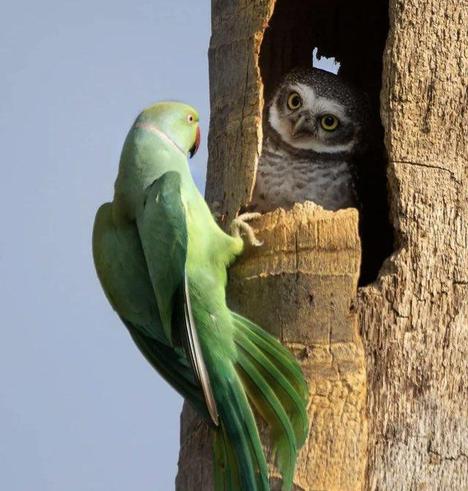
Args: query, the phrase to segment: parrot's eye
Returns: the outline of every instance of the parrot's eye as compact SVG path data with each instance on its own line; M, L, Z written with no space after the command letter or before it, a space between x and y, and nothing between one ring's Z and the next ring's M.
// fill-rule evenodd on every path
M193 114L188 114L187 117L187 121L189 124L193 123L195 118L194 118Z
M302 100L300 95L296 92L292 92L289 96L287 101L287 105L290 110L295 110L302 106Z
M327 115L322 116L320 119L320 123L322 128L327 131L333 131L337 128L339 124L339 120L335 116L327 114Z

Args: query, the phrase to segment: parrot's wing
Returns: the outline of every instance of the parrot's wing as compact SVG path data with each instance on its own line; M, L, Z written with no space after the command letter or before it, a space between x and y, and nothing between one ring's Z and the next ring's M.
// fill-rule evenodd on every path
M195 375L201 386L210 417L214 424L218 426L218 413L210 381L199 342L196 327L191 308L189 282L186 270L188 235L185 209L181 198L180 174L176 172L166 172L149 187L146 193L143 211L137 223L141 242L145 256L149 274L155 294L164 331L169 341L174 343L181 342L185 348L192 364Z
M186 398L203 414L208 416L204 399L191 365L182 350L174 349L167 340L164 334L154 294L136 225L132 223L115 225L112 218L112 205L106 202L97 212L93 233L93 255L98 276L108 299L126 326L139 349L150 363L182 396Z

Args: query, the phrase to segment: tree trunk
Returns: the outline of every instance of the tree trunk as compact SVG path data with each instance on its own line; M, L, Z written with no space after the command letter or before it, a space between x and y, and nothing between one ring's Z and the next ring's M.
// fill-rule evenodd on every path
M221 210L226 224L250 201L262 139L263 90L270 91L278 77L292 66L310 58L313 46L339 58L344 72L372 94L377 105L382 78L381 112L388 158L388 190L396 250L383 264L376 282L358 289L361 256L357 210L328 212L308 203L266 214L253 224L264 246L248 250L231 270L228 297L231 306L280 338L295 353L302 366L310 387L310 435L299 456L295 490L460 490L468 488L467 348L468 300L468 211L466 142L466 8L456 0L437 1L389 0L390 26L388 33L385 3L369 2L344 6L338 1L212 0L213 32L210 49L211 114L207 200ZM212 490L211 438L205 425L186 404L182 416L181 449L176 487L180 491ZM273 466L272 489L279 489Z
M361 329L365 341L368 370L368 408L370 432L367 479L368 489L468 490L468 402L467 398L468 266L468 190L466 77L467 71L467 3L451 0L412 1L390 2L391 25L384 58L384 65L381 115L385 128L385 141L389 156L388 174L392 221L398 234L398 248L378 282L358 292Z

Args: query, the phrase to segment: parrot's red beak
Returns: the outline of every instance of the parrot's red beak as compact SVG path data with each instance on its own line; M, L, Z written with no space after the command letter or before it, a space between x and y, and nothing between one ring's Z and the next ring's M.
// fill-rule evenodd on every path
M196 134L196 138L194 144L190 150L189 153L189 157L191 158L194 156L198 149L200 144L201 136L200 129L198 125L197 127Z

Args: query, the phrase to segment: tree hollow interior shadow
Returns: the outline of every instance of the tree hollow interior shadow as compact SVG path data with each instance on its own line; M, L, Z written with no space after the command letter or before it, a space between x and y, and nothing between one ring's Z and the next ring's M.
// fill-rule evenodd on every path
M359 178L358 191L361 204L360 217L360 233L362 245L362 260L359 285L364 286L376 280L384 260L392 254L394 237L393 228L390 222L386 173L387 159L384 143L384 132L379 116L383 53L388 32L388 1L377 1L368 0L357 3L342 2L338 0L318 0L314 2L305 2L301 0L277 0L274 12L264 36L260 54L260 66L264 89L264 99L268 101L282 77L296 66L312 66L312 52L316 47L318 56L333 57L340 62L339 76L368 94L372 110L372 131L367 140L368 148L364 157L359 160Z

